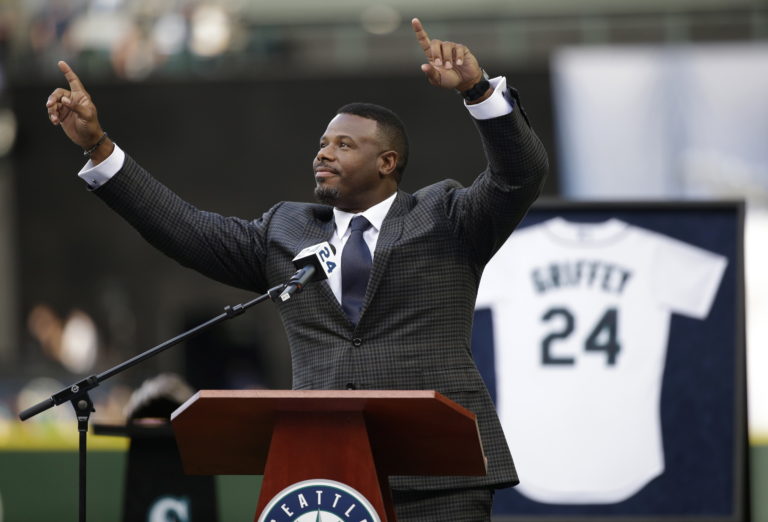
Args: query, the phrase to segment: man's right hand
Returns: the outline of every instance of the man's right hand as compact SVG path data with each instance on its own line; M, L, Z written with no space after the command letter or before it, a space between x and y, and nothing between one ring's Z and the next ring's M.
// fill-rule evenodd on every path
M87 92L78 77L65 61L59 61L58 66L68 82L70 89L56 88L47 99L46 106L49 118L53 125L60 125L69 139L85 150L89 150L98 142L104 133L98 121L96 108ZM107 157L112 151L114 146L110 140L106 138L92 154L91 158L94 163L98 163Z

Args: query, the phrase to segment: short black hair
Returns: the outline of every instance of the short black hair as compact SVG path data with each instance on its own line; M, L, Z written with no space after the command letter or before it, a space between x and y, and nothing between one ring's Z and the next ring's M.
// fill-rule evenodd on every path
M385 107L371 103L356 102L345 105L337 110L337 114L350 114L373 120L377 122L379 131L387 142L387 145L398 153L398 161L395 170L395 180L399 184L408 161L409 149L408 139L404 124L397 114Z

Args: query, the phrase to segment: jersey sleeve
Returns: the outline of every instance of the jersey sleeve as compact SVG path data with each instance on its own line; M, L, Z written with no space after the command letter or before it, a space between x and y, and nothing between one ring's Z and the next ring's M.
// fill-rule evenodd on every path
M495 304L497 304L502 297L502 293L498 290L504 285L505 281L499 281L499 274L492 260L486 267L481 278L475 305L475 309L486 308L490 308ZM503 251L503 249L499 253L500 255Z
M513 234L494 255L486 265L483 271L477 295L475 308L492 308L508 300L522 299L517 286L527 278L521 271L532 265L532 259L541 248L539 236L536 232L540 227L524 227Z
M699 319L704 319L708 314L718 290L728 260L723 256L666 236L658 236L653 263L654 294L658 297L659 303L677 313Z

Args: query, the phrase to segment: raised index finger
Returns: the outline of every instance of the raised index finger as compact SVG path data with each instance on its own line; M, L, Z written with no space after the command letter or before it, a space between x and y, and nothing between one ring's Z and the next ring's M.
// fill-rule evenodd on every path
M85 91L84 87L79 78L67 63L63 61L59 61L58 66L60 70L64 75L66 80L68 81L69 85L71 91Z
M418 41L427 58L431 61L432 57L431 49L430 44L430 39L422 24L418 18L414 18L412 21L412 27L416 35Z

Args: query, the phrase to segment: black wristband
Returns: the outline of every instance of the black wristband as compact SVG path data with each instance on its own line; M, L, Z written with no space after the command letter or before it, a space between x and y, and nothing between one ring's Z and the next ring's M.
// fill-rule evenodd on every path
M460 91L460 93L467 102L471 102L475 101L483 96L491 86L490 85L488 74L483 70L483 76L481 80L469 89L465 91Z
M90 148L83 151L83 155L87 157L90 157L95 150L102 144L107 137L108 137L107 132L104 132L103 134L96 143L95 145L94 145Z

